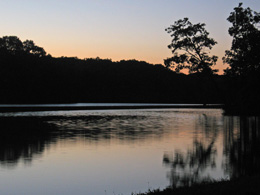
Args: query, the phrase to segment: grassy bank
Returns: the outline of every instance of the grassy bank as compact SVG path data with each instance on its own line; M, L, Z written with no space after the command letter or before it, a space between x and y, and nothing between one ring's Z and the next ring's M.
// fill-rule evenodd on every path
M228 181L212 182L203 184L199 184L189 187L184 187L173 189L168 188L164 190L155 190L145 193L137 194L140 195L224 195L250 195L259 195L260 193L260 175L257 176L245 177Z

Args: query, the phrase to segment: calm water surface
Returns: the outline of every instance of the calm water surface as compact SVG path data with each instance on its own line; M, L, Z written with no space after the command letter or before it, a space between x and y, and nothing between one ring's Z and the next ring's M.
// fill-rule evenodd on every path
M255 117L244 118L228 116L222 116L222 109L154 109L150 110L62 111L35 112L0 113L0 194L85 194L89 195L130 194L134 192L144 192L150 189L158 188L162 189L170 185L175 186L189 185L193 183L211 179L227 179L255 173L260 170L259 164L260 160L260 141L259 118Z

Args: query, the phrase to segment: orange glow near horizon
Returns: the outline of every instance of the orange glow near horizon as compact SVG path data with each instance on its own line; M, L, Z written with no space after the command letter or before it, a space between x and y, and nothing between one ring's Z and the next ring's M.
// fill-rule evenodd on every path
M134 59L141 61L145 61L151 64L164 64L164 59L172 56L171 51L167 47L167 39L163 44L159 45L158 44L151 48L151 44L145 45L145 43L139 45L138 49L134 49L136 45L127 43L125 45L121 43L113 44L108 44L103 46L99 43L85 43L75 42L56 44L54 43L44 46L46 52L50 54L54 57L60 57L64 56L69 57L76 57L80 59L89 58L94 58L98 57L102 59L110 59L113 61L127 60ZM227 64L223 64L222 58L224 54L225 49L229 49L230 46L225 46L221 45L221 46L216 45L216 47L211 51L209 55L216 55L219 57L217 62L214 68L219 70L218 74L223 74L223 70L229 66ZM188 70L185 70L184 73L188 74ZM40 45L45 45L44 42Z
M205 23L207 31L210 33L210 37L214 38L218 43L213 49L210 55L217 55L219 59L215 68L219 69L220 75L227 66L222 64L222 58L224 55L224 51L230 49L231 39L228 34L228 30L229 24L227 18L234 7L238 6L240 0L220 1L216 2L199 0L195 2L187 1L164 1L132 0L118 1L114 0L108 1L103 0L97 1L88 0L62 1L54 0L36 1L30 0L24 1L10 0L0 2L0 10L1 24L0 36L17 36L23 41L27 39L34 41L36 45L44 48L46 52L55 57L59 57L63 56L83 58L96 58L94 57L106 58L116 61L131 59L135 59L141 61L145 61L152 64L163 64L163 60L172 55L170 50L167 47L171 40L170 35L165 32L165 28L169 27L176 20L188 17L192 23ZM260 10L260 2L245 0L243 5L254 10Z

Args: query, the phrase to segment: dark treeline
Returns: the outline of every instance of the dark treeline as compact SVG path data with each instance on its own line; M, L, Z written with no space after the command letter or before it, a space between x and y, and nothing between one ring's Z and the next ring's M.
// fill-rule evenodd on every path
M81 59L65 57L55 58L47 55L43 48L37 46L31 41L21 42L18 37L12 36L0 38L0 91L1 89L0 103L64 103L87 102L109 102L170 103L223 103L223 95L215 85L222 86L223 78L215 74L213 81L201 77L196 74L191 75L187 75L176 73L168 69L161 65L154 65L141 61L131 60L116 62L106 59L94 58L96 59Z
M88 59L79 59L75 57L65 57L55 58L47 54L43 48L38 46L31 40L21 41L17 36L5 36L0 39L0 89L1 93L0 104L15 103L62 103L91 102L154 103L201 103L205 104L220 103L225 104L225 114L259 114L260 108L260 32L259 28L260 20L260 13L253 11L249 8L243 8L241 3L234 10L227 19L231 24L229 34L233 38L231 47L222 60L230 66L225 71L224 75L216 75L217 69L212 68L216 63L219 57L210 55L210 51L217 42L209 36L204 23L192 24L187 17L177 21L165 30L171 35L172 40L168 47L172 52L173 56L164 60L165 65L153 65L146 62L134 60L123 60L115 63L109 59L92 58ZM190 74L186 75L178 72L183 69L188 69Z

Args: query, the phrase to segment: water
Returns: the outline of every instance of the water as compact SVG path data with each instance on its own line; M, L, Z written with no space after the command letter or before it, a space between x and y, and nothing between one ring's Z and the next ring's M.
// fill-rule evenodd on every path
M122 194L126 195L135 192L144 192L150 189L158 188L162 189L168 186L181 186L213 179L217 180L234 178L257 173L260 169L260 141L259 118L255 117L244 118L228 116L223 116L221 109L146 109L141 110L115 110L83 111L56 111L32 112L0 113L0 194L82 194L97 195Z
M198 106L202 104L168 104L150 103L111 103L72 103L70 104L0 104L0 108L3 107L3 108L6 107L108 107L113 106L118 107L125 106L123 107L141 106L149 106L153 107L154 106L188 106L186 105L193 106ZM208 104L211 105L219 105L217 104Z

